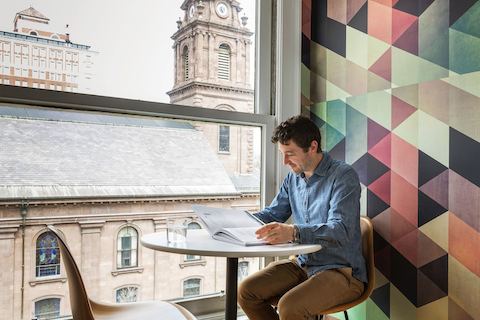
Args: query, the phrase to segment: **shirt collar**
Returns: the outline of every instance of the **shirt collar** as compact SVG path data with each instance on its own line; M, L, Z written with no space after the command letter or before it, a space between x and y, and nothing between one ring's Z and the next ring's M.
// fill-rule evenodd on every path
M317 166L314 171L314 174L321 176L326 176L327 174L327 172L331 164L332 160L331 156L327 153L329 152L323 152L323 157L319 164Z

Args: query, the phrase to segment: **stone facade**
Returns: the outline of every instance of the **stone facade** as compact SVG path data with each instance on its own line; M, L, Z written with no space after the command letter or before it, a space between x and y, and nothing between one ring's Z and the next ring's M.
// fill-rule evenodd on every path
M229 197L199 201L191 199L177 200L133 201L72 202L30 203L26 211L25 230L24 239L22 235L21 205L17 204L0 205L0 252L2 259L2 271L0 275L0 307L2 320L32 319L35 312L35 302L47 298L60 298L60 315L70 315L70 308L68 286L65 271L61 263L59 275L36 277L36 241L40 235L47 231L46 225L53 224L63 233L81 271L89 295L95 300L115 303L115 290L128 286L138 287L138 300L169 299L183 297L183 281L193 278L201 278L200 294L217 293L225 289L225 258L202 257L198 260L187 261L184 255L155 252L138 245L138 266L126 268L117 268L117 234L124 226L132 226L138 233L139 238L145 234L165 230L166 217L177 216L194 217L190 206L194 203L212 205L222 207L236 207L251 210L257 210L256 197ZM243 259L249 262L249 272L259 269L259 258ZM24 252L24 270L22 266L22 252Z

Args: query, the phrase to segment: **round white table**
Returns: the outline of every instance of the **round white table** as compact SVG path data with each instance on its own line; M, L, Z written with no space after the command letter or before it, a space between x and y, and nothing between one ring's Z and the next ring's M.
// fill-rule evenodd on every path
M281 244L277 245L241 246L213 239L204 229L200 230L188 230L187 239L185 243L179 244L168 244L166 236L166 232L159 232L145 235L141 237L141 244L146 247L154 250L180 254L226 257L227 259L225 320L237 320L237 290L238 258L243 257L268 257L285 256L310 253L315 252L321 249L320 245Z

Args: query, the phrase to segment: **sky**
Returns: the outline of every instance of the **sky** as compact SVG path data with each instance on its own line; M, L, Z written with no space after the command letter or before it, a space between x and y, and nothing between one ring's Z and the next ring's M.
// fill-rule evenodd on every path
M69 25L70 40L74 43L90 45L92 50L99 52L96 61L96 91L91 93L100 95L159 102L169 102L169 97L165 93L173 88L173 70L174 57L171 36L177 30L176 23L179 17L183 17L183 12L180 8L183 0L66 0L2 0L0 15L0 30L13 32L13 21L16 13L31 6L49 18L51 26L60 33L66 33L65 25ZM255 16L254 5L255 0L238 0L244 9L239 15L245 14L249 18L247 26L253 32ZM251 58L253 62L253 45Z

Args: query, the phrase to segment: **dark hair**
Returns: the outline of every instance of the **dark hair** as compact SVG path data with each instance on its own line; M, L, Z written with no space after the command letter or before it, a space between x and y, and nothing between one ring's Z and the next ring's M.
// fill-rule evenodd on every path
M307 152L310 146L312 141L317 141L318 145L317 153L321 153L321 136L320 131L316 124L308 118L303 116L295 116L288 119L275 128L271 139L272 143L276 143L287 144L290 139L294 142L306 152Z

